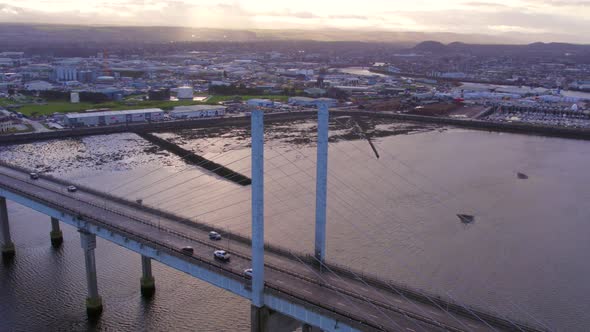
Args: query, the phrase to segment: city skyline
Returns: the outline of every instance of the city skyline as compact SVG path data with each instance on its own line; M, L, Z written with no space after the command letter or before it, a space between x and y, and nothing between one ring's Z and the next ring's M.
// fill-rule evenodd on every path
M362 3L355 2L337 3L333 1L315 2L303 0L297 2L244 0L238 1L206 1L101 0L88 3L70 0L53 1L39 0L23 0L16 5L4 0L0 0L0 22L13 23L41 23L64 24L162 26L176 26L214 28L245 29L336 29L367 31L400 31L447 32L469 34L485 34L509 37L513 35L531 35L533 40L590 43L590 39L578 32L590 30L590 21L585 19L590 13L590 1L543 0L491 1L448 0L443 2L430 0L419 0L411 2L376 0L369 0Z

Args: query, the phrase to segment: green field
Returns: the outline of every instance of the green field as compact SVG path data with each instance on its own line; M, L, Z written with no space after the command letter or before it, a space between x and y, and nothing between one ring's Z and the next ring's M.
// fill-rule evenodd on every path
M217 104L223 101L233 100L237 96L212 96L204 101L180 100L182 101L145 101L129 100L118 102L110 102L94 104L82 102L75 104L63 101L52 101L42 104L25 104L18 109L18 111L28 116L50 115L56 112L62 113L73 112L81 112L90 109L94 109L105 108L113 110L124 110L150 108L160 108L166 110L170 110L177 106L211 104ZM259 96L239 96L244 101L255 98L270 99L277 101L286 102L289 97L280 95L261 95ZM4 99L0 99L0 106L10 105L15 103Z

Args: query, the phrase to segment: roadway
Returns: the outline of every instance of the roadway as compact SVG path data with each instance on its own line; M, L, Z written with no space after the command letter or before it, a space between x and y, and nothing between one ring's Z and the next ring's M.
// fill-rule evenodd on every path
M321 272L300 260L296 255L283 255L265 251L265 287L280 291L325 309L337 316L352 318L363 323L367 330L408 331L480 331L503 330L490 322L483 322L475 318L449 312L438 305L413 301L391 289L373 287L352 277L345 275L338 275L326 271ZM234 279L243 281L244 287L249 287L250 281L244 277L243 271L251 266L251 248L247 243L230 239L214 241L208 239L208 231L185 222L180 222L143 209L139 209L132 203L127 203L80 188L74 193L68 192L63 182L44 177L33 181L27 172L0 165L0 187L26 194L39 203L61 207L79 214L83 220L116 227L144 239L157 246L175 248L179 253L183 247L188 245L194 247L194 255L183 255L187 261L199 264L215 265L224 269L231 274ZM219 262L213 258L213 250L229 248L232 257L229 263ZM511 330L522 329L515 325Z

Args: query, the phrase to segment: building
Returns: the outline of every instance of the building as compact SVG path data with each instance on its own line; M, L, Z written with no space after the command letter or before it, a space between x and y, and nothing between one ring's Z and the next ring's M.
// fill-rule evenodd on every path
M267 99L251 99L247 101L247 105L250 107L272 107L274 104L275 103L271 100Z
M189 106L180 106L174 107L174 110L169 113L172 118L177 119L185 119L196 118L213 117L224 116L226 107L217 105L191 105Z
M169 100L170 98L170 89L166 89L162 88L163 89L150 89L148 92L148 96L149 100Z
M329 108L330 107L335 107L337 104L337 100L332 98L321 98L297 97L290 97L288 101L290 105L291 104L296 106L311 107L316 107L320 105L321 104L327 104Z
M180 99L193 99L193 88L189 86L182 86L177 89L177 98Z
M44 91L53 89L54 86L50 83L45 81L33 81L25 84L25 89L29 91Z
M77 72L76 68L72 67L64 66L60 66L55 68L55 76L57 81L73 81L77 80Z
M0 115L0 132L4 133L9 131L13 126L13 120L10 118L12 117Z
M158 108L154 108L150 109L127 110L117 111L105 111L97 112L75 113L69 113L64 116L64 125L71 127L98 126L121 124L143 122L160 121L163 119L164 111Z
M326 92L326 90L325 89L317 88L308 88L304 90L304 93L310 96L315 97L319 97L325 94Z
M79 103L80 101L79 93L77 92L71 92L70 95L70 102L73 103Z

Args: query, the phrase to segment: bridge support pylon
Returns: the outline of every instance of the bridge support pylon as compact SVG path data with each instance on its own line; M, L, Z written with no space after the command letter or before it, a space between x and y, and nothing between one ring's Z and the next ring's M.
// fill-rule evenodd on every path
M302 332L322 332L322 330L318 328L308 324L302 324Z
M14 244L11 239L9 223L8 216L8 212L6 202L6 197L0 197L0 230L2 237L2 242L1 247L2 257L5 259L9 259L14 257L15 253L15 248Z
M327 104L320 104L318 108L317 156L316 177L316 213L315 236L315 246L314 255L319 265L323 264L325 260L326 240L326 216L327 194L327 174L328 152L329 111Z
M252 148L251 157L251 171L252 175L251 192L252 214L251 226L252 238L252 304L259 308L264 307L264 207L264 113L261 109L252 110L251 117L251 144Z
M251 332L290 332L295 330L302 325L300 322L292 318L272 310L266 307L258 307L254 305L251 305Z
M140 281L141 287L141 292L142 296L147 297L152 297L155 292L155 280L152 274L151 258L141 255L142 271L142 276Z
M81 238L81 245L84 250L87 281L88 292L88 296L86 300L86 307L88 316L92 318L99 316L102 312L103 308L102 300L98 293L97 277L95 260L96 236L83 230L79 230Z
M63 234L61 230L60 229L59 221L57 218L51 217L51 224L52 228L50 234L50 238L52 246L57 248L58 247L63 243Z

